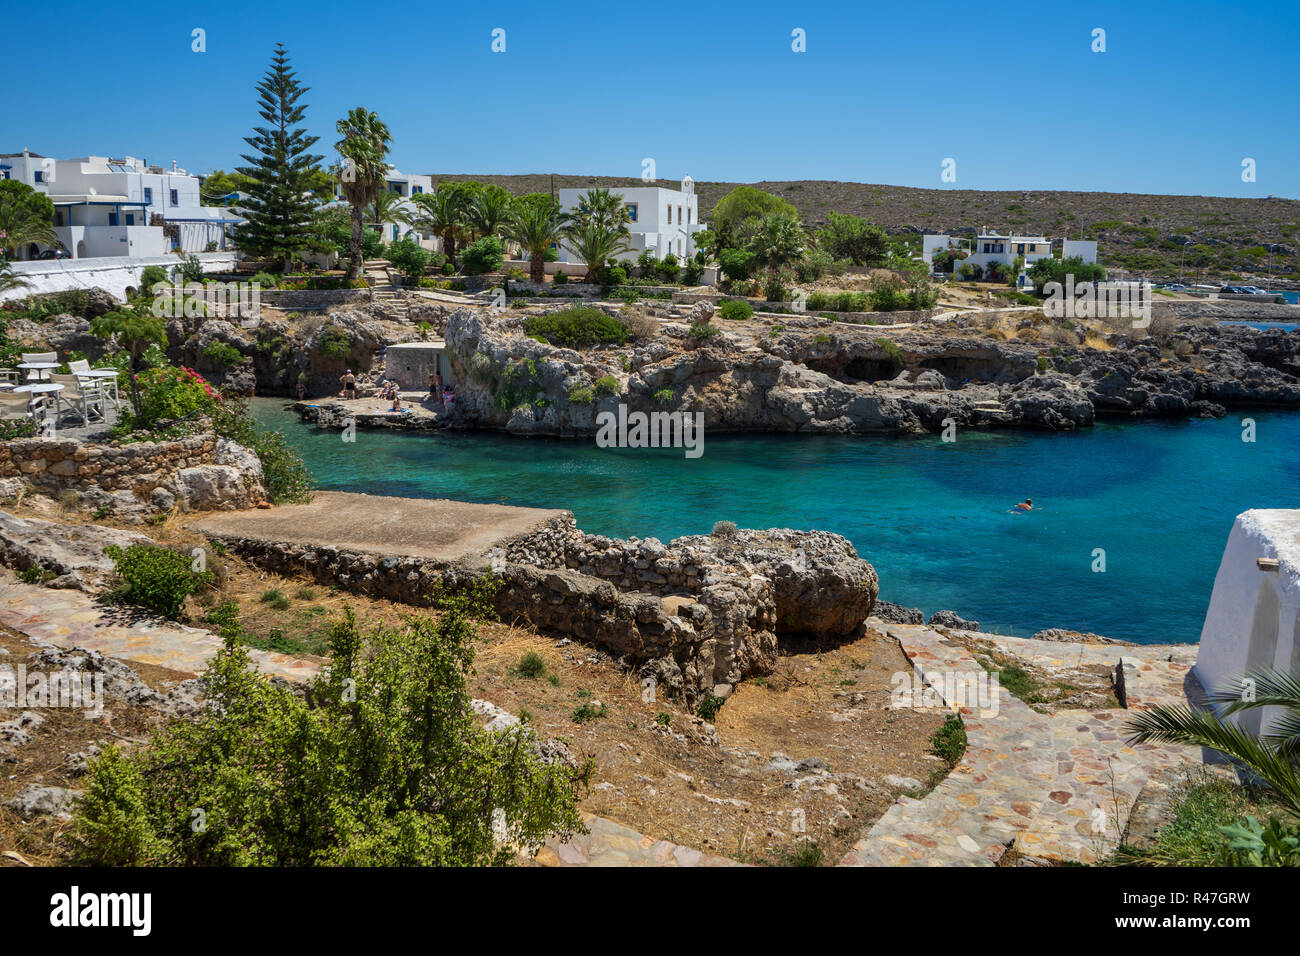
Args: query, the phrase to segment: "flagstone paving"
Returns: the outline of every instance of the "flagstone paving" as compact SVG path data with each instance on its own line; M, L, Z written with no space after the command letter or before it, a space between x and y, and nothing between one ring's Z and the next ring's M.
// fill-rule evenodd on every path
M930 793L920 800L902 796L841 861L841 865L993 866L1012 844L1026 855L1086 863L1095 862L1115 849L1122 827L1146 781L1165 768L1202 762L1199 748L1149 744L1131 745L1123 726L1130 713L1123 709L1067 710L1042 715L1000 687L996 713L961 707L969 745L960 764ZM1160 704L1200 703L1204 697L1191 671L1197 648L1184 645L1143 646L1066 644L969 633L1027 661L1057 668L1123 661L1130 711ZM979 673L982 669L961 644L924 626L879 624L883 631L898 640L919 674L943 693L943 672Z
M209 631L145 617L128 616L124 609L104 604L84 592L68 589L50 589L24 583L9 571L0 569L0 623L31 637L62 648L79 647L97 651L111 657L159 666L198 675L223 644L220 638ZM283 654L249 648L249 656L262 672L294 681L308 680L318 671L317 663Z

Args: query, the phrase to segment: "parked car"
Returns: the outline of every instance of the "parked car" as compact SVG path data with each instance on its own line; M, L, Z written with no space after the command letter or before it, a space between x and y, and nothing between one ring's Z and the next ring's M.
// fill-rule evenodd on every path
M42 260L71 259L71 254L66 250L61 249L53 250L44 250L37 255L37 259Z

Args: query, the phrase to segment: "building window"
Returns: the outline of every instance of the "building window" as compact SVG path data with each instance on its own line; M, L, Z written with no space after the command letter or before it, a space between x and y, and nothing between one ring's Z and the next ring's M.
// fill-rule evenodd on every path
M172 188L169 192L169 201L171 206L179 206L178 197L178 190Z
M412 194L423 194L423 187L419 185L414 185L412 188Z
M108 226L119 226L119 220L117 211L110 211L108 214Z
M692 215L692 211L690 207L686 207L686 224L691 224Z
M40 170L36 170L34 173L34 182L40 184L45 183L44 172Z
M126 226L132 226L135 224L134 219L134 214L128 213L126 216Z
M54 223L55 227L61 227L65 225L64 220L63 213L60 209L55 212Z
M143 199L147 206L152 204L152 187L143 187Z
M683 208L680 204L677 208L678 218L678 223L681 224L683 223L683 214L682 216Z
M670 204L667 208L667 224L672 225L672 207Z
M632 222L638 222L638 203L626 203L625 205L629 213L629 220Z

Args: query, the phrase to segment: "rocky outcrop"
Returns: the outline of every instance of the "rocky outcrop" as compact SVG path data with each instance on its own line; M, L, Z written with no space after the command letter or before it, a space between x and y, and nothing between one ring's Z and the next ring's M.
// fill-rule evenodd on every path
M580 351L558 348L525 336L522 315L495 316L465 309L448 317L447 350L459 381L456 414L438 425L495 428L518 434L586 436L597 432L599 415L625 404L630 412L701 412L707 430L718 432L933 433L948 427L1026 427L1067 430L1090 426L1100 416L1190 417L1223 415L1229 407L1300 407L1300 334L1192 324L1162 331L1159 342L1111 333L1107 348L998 339L981 332L972 319L922 323L910 329L866 331L810 318L791 318L767 336L741 333L720 322L714 334L700 339L684 324L666 321L650 338ZM591 388L598 379L617 382L617 395Z
M933 613L928 621L929 625L961 630L978 631L980 622L963 619L956 612L944 609Z
M95 525L71 525L35 518L22 518L0 510L0 563L19 572L37 568L56 576L46 583L51 587L70 587L88 591L97 590L113 574L113 561L105 555L104 549L112 544L124 548L131 545L153 543L145 536L137 533Z

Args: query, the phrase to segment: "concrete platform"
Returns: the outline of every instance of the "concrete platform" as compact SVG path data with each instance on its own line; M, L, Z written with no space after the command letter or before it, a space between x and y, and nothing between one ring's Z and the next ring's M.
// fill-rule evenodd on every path
M441 499L416 499L337 492L317 492L309 504L281 505L269 510L254 510L215 514L187 526L206 535L335 548L387 556L398 555L453 562L463 557L482 555L502 540L533 530L565 511L490 504L478 504Z

